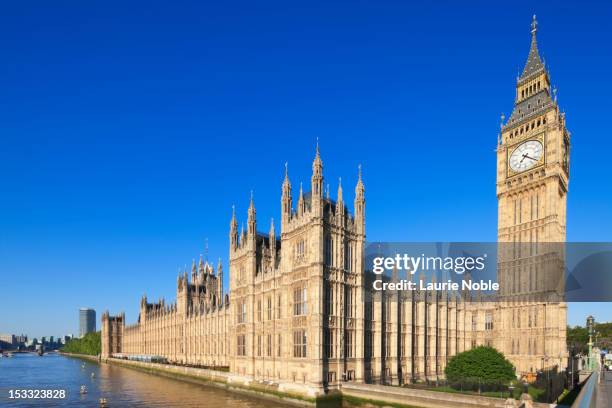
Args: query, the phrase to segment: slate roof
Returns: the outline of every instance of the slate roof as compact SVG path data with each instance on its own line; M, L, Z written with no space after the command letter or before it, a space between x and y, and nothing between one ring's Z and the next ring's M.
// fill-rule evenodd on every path
M538 49L535 33L532 36L532 40L529 54L524 68L519 80L521 82L529 78L533 75L537 73L538 74L544 71L544 65L540 57Z
M544 89L539 92L522 101L515 105L512 113L509 119L505 125L505 127L513 126L521 122L537 115L543 112L550 107L553 106L553 101L546 89Z
M516 125L542 113L554 104L548 90L543 88L542 90L515 104L513 111L509 119L503 127L511 127ZM537 44L536 31L537 33L537 22L534 15L531 29L532 39L529 54L524 68L522 73L518 80L519 85L524 82L545 71L545 66L540 57Z
M530 49L526 63L522 73L519 79L519 83L533 76L534 74L543 72L545 68L539 54L536 35L537 29L537 22L534 15L532 23L532 37Z

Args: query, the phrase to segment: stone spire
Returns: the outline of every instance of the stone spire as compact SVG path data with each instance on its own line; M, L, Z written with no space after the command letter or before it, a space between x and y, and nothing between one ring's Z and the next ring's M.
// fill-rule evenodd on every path
M254 202L253 191L251 190L250 204L249 204L247 224L248 224L248 236L253 239L255 239L256 231L256 212Z
M287 192L288 193L290 194L291 188L291 186L288 174L288 162L285 162L285 175L282 186L283 194L284 196Z
M235 211L235 207L236 206L232 205L232 217L230 223L230 247L231 249L235 249L237 247L238 243L238 233L236 215Z
M291 219L292 207L292 203L291 184L289 180L288 171L288 164L286 161L285 166L285 177L282 185L281 206L281 233L285 227Z
M312 186L311 192L313 199L317 198L321 198L323 193L323 164L320 155L318 139L317 137L316 152L315 157L313 161L312 167L312 171L313 171L311 180Z
M194 257L192 263L191 275L191 279L192 283L196 283L197 277L197 271L195 259Z
M200 254L200 256L198 264L198 281L201 285L203 283L206 277L206 273L202 254Z
M365 190L364 185L362 179L362 167L360 163L358 166L358 181L355 190L356 198L363 198Z
M303 215L303 214L305 211L305 205L304 201L302 184L300 181L300 187L298 201L297 208L297 212L299 216Z
M364 234L365 216L365 190L364 185L362 179L362 173L361 164L358 167L358 181L355 190L355 199L354 203L355 219L359 229Z
M336 213L336 222L340 225L344 225L345 217L345 205L343 201L343 197L342 180L340 176L339 179L338 190L337 194Z
M272 218L271 220L269 234L269 244L273 267L274 267L276 259L276 237L275 232L274 219Z
M531 25L531 34L532 36L530 49L528 57L525 66L521 75L519 78L519 82L521 82L525 79L533 75L534 73L544 71L544 65L541 59L539 54L536 35L537 31L537 22L536 17L534 14Z
M218 287L217 290L219 298L218 299L218 304L222 304L223 300L223 271L222 266L221 259L219 256L217 267L217 283Z

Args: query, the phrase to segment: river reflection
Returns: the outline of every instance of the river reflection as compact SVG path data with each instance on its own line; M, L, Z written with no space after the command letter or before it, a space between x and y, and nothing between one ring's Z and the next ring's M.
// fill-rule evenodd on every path
M206 407L216 408L227 407L250 408L278 408L287 406L280 404L233 393L215 387L189 383L145 373L130 369L107 364L98 364L52 354L39 357L33 354L16 354L11 358L0 358L0 407L99 407L99 398L107 398L108 408L119 407ZM56 389L66 391L66 399L9 399L11 389L16 390ZM80 394L80 388L84 384L87 389L87 394Z

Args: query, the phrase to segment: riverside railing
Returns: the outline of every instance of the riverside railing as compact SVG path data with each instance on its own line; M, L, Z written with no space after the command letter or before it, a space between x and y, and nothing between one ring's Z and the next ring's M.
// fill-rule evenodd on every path
M595 408L596 404L597 396L597 386L599 379L600 374L598 370L594 370L591 374L587 379L584 384L582 388L571 407L572 408Z

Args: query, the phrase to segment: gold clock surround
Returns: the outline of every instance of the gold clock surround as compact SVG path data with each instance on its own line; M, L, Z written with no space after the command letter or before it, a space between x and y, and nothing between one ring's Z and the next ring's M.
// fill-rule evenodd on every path
M517 175L526 173L530 171L545 165L546 161L546 150L545 135L543 131L537 135L523 138L507 148L506 155L506 163L507 177L512 177ZM542 144L543 152L540 158L536 164L529 168L525 170L521 171L516 171L511 168L510 163L510 157L518 147L525 143L531 141L537 141Z

